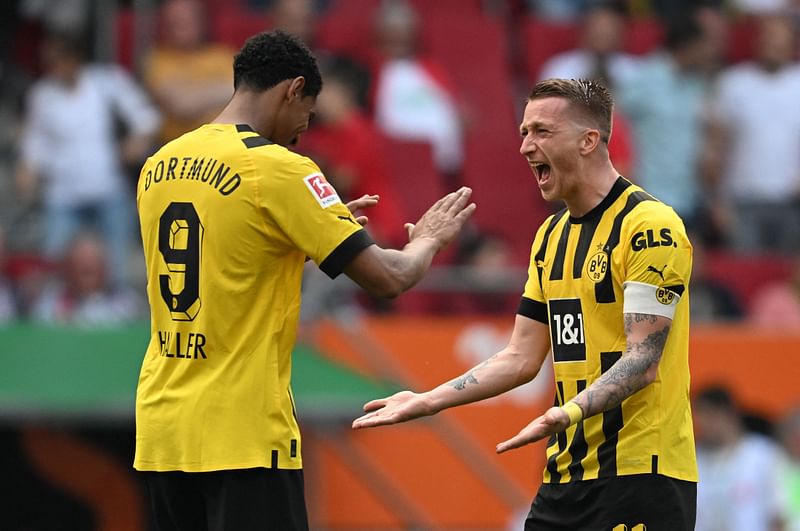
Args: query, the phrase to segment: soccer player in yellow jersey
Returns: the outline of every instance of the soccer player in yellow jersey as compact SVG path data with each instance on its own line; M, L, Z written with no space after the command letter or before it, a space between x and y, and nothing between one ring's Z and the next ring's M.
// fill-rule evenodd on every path
M591 81L551 79L538 83L530 93L520 128L521 150L546 201L564 201L566 208L543 222L533 241L528 278L510 341L504 349L458 378L425 393L402 392L364 405L366 414L353 422L355 429L390 424L436 413L443 409L497 395L531 380L538 372L548 353L552 351L556 390L555 405L497 448L500 453L548 437L547 460L543 481L524 526L526 530L616 530L681 531L694 529L697 473L689 399L688 343L689 311L688 289L692 251L682 222L674 210L618 175L608 156L607 145L611 132L612 98L604 87Z
M416 224L408 224L409 242L401 251L377 247L351 212L312 161L286 149L307 127L322 83L315 59L301 42L281 31L252 36L234 59L234 96L215 120L168 143L144 163L136 195L146 261L152 327L137 389L135 469L144 472L158 530L304 530L308 528L303 489L301 440L290 386L291 356L299 313L302 269L308 257L332 278L343 272L374 295L395 296L414 285L428 268L434 255L454 238L475 207L467 187L447 195L431 207ZM377 197L366 197L351 204L353 208L375 204Z

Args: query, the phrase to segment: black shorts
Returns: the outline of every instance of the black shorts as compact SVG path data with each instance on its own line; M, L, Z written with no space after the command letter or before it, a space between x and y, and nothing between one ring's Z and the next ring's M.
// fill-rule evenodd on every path
M190 473L182 472L144 472L149 496L149 504L156 531L243 531L268 530L307 531L308 525L304 494L303 471L259 468Z
M694 531L696 510L696 483L679 480L656 474L642 474L573 482L562 484L543 484L534 500L525 524L525 530L565 531Z

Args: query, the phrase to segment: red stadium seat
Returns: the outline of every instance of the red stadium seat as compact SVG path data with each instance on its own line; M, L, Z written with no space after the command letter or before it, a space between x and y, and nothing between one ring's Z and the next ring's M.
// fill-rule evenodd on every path
M514 256L525 262L535 230L543 219L546 210L524 161L518 152L519 140L517 132L520 110L514 108L515 95L508 61L509 53L505 27L498 21L490 18L454 13L448 18L426 20L426 33L430 56L438 61L446 70L465 109L466 118L465 161L463 176L465 183L474 188L474 199L479 205L474 218L480 228L500 234L511 243Z
M544 63L553 56L559 53L574 49L579 43L580 27L574 24L557 24L545 22L532 18L528 18L522 28L522 40L524 49L523 54L525 75L528 80L535 80L539 78L539 74Z
M225 44L237 50L241 48L247 38L255 34L266 30L271 27L272 21L264 13L241 9L219 10L218 15L214 17L211 29L211 35L213 40L220 43Z
M706 268L710 277L729 286L738 296L745 308L749 308L757 291L769 284L785 280L790 277L794 262L789 258L780 256L760 255L742 255L731 252L719 252L717 253L709 253L706 259Z
M130 8L122 8L117 11L116 18L114 22L116 39L116 54L115 61L131 72L135 69L135 20L134 11Z
M441 177L433 162L430 145L426 143L404 141L387 138L383 141L386 147L384 151L391 167L390 172L393 183L393 188L397 196L407 220L416 220L438 199L444 195L445 191Z
M630 20L625 31L624 48L629 53L640 55L649 53L655 50L662 44L664 36L664 30L662 24L658 21L654 19L644 18L635 18Z

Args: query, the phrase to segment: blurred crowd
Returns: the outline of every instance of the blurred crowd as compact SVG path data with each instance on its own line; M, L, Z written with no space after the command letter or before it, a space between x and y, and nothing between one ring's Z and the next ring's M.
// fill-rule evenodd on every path
M533 82L547 77L596 78L611 88L617 101L610 152L617 170L675 208L685 220L695 248L691 300L693 321L747 321L764 327L800 327L800 2L789 0L435 0L167 0L148 2L104 2L100 0L15 0L0 8L0 325L22 321L89 326L119 325L148 318L134 200L138 166L161 144L212 119L232 94L231 56L249 33L277 27L301 36L318 55L325 82L314 123L295 149L314 158L346 201L366 193L380 194L380 206L369 213L371 234L384 245L403 245L405 221L413 221L431 201L460 183L484 187L475 200L491 203L490 193L529 197L540 211L531 224L498 231L498 218L515 219L505 204L469 227L424 284L388 307L371 300L354 300L345 280L329 281L308 271L304 309L306 319L339 308L374 311L513 314L525 279L529 241L550 207L539 202L533 181L519 181L532 190L512 189L501 167L526 172L513 140L522 103ZM697 530L800 529L800 409L772 426L743 415L729 391L716 386L699 392L694 402L701 473ZM480 59L488 43L467 43L447 34L457 10L459 24L497 31L503 53ZM514 102L498 130L488 121L509 103L474 97L498 83ZM457 50L448 56L432 52L431 42L438 37L438 50ZM499 171L470 176L470 168L495 168ZM426 25L437 20L433 40ZM470 44L471 54L459 53L459 46ZM495 79L494 72L507 72L509 79Z
M301 36L318 55L325 80L313 126L293 149L313 157L346 200L374 192L382 199L370 216L370 233L384 245L403 245L405 221L413 221L440 194L460 184L476 185L475 168L497 165L498 174L479 174L484 193L506 194L505 167L524 173L513 143L516 121L527 91L536 80L549 77L595 77L611 88L617 100L610 151L617 170L678 210L696 245L691 314L696 321L749 320L760 325L800 327L800 73L798 38L800 2L789 0L474 0L430 2L411 0L167 0L148 2L101 2L94 0L20 0L3 3L0 72L0 323L24 319L95 325L140 320L147 316L134 199L138 166L161 144L211 119L232 94L231 57L249 33L277 27ZM550 207L535 198L534 183L529 190L512 191L540 209L530 226L497 227L508 212L497 209L477 219L441 263L452 269L417 295L388 307L363 299L354 304L376 311L513 312L524 278L530 237ZM457 9L459 22L500 29L501 52L490 58L509 79L484 79L493 72L470 71L471 54L442 55L444 35L434 50L431 23L439 35ZM500 123L509 130L498 152L485 149L497 136L487 118L508 103L470 99L471 84L502 83L514 102ZM337 290L310 278L310 306L328 310Z

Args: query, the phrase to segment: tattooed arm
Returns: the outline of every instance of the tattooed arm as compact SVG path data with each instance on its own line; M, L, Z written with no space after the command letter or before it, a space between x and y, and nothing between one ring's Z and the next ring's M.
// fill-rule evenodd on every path
M539 440L564 430L572 423L570 409L575 412L576 418L586 418L618 406L625 399L651 383L655 380L660 359L670 330L671 320L665 317L655 315L632 313L625 313L624 319L627 342L625 353L609 370L564 406L568 409L560 407L551 408L524 428L514 437L498 445L497 452L503 452Z
M671 320L665 317L655 315L632 313L625 313L624 319L627 342L626 352L612 367L590 386L572 400L582 409L584 419L617 406L625 399L654 381L656 377L659 362L670 330Z
M517 314L513 332L508 346L460 376L425 393L401 392L389 397L369 402L364 407L365 415L353 421L353 428L363 428L398 423L433 414L445 409L495 396L529 381L537 374L550 347L549 331L547 325Z

